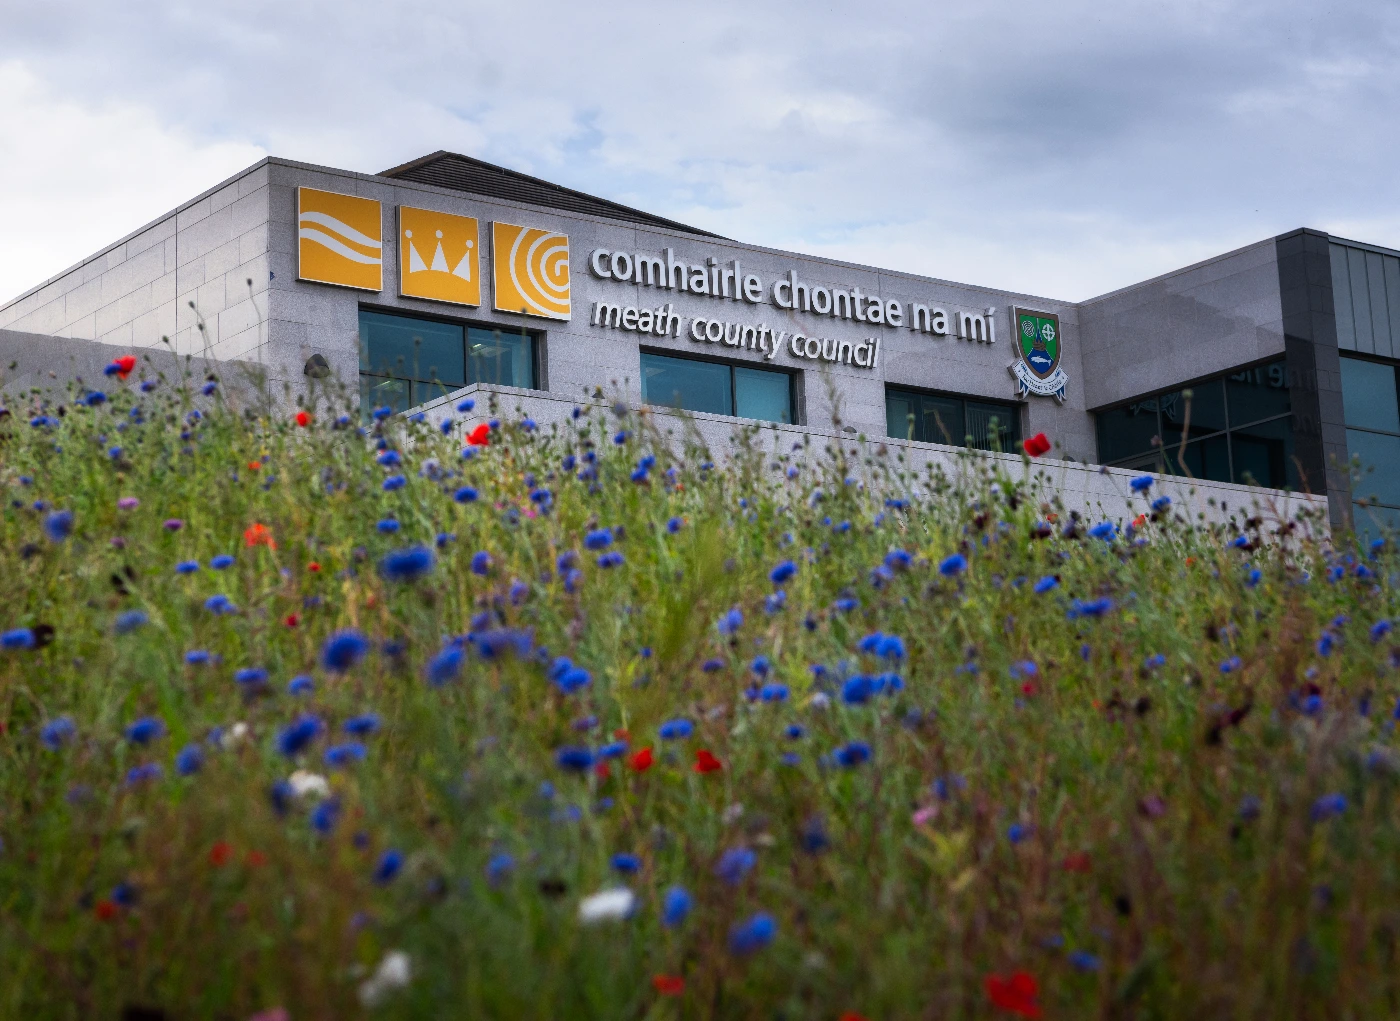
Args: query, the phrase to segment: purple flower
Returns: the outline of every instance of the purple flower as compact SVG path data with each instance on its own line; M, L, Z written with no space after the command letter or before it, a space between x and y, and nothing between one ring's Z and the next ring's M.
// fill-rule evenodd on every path
M183 523L182 519L173 518L163 521L163 528L170 532L178 531L183 527Z

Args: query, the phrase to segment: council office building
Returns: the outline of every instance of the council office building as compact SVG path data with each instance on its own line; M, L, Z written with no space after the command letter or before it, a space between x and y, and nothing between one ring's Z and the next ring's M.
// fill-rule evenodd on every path
M950 447L1015 450L1024 437L1043 432L1058 442L1057 484L1088 497L1124 490L1126 477L1148 471L1188 477L1203 503L1243 505L1264 486L1268 499L1329 508L1331 523L1373 530L1400 521L1400 252L1300 229L1087 301L1071 302L756 247L456 154L439 152L373 176L273 159L264 160L0 308L0 355L20 361L21 383L63 366L100 364L114 352L161 346L167 336L178 352L259 365L273 383L304 391L307 375L359 379L361 406L446 413L459 390L493 391L541 421L560 420L585 396L622 390L657 409L683 408L715 443L745 420L771 423L778 432L878 441L915 464L950 458ZM1351 457L1376 470L1352 478Z

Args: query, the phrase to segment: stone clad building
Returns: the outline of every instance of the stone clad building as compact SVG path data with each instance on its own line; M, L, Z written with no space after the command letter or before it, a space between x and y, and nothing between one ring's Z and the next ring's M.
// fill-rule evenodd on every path
M1058 444L1057 484L1069 494L1123 514L1125 480L1144 471L1184 476L1179 488L1195 510L1264 497L1297 509L1326 501L1332 524L1373 531L1400 518L1400 252L1301 229L1084 302L1021 294L752 246L463 156L440 152L375 175L269 159L262 161L0 308L0 357L19 363L6 386L97 371L114 353L151 348L258 366L275 389L305 390L308 375L358 382L363 414L377 406L447 415L462 391L491 393L542 421L561 419L582 399L623 390L634 402L686 410L714 445L745 420L772 423L779 434L877 439L915 464L951 463L955 447L1016 451L1024 438L1044 432ZM1352 478L1350 459L1377 470Z

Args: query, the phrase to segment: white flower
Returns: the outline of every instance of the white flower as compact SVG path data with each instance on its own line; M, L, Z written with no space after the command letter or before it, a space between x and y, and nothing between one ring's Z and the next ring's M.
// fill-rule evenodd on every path
M620 887L599 892L583 899L579 906L579 920L585 924L593 924L598 922L624 919L630 915L635 905L636 897L629 888Z
M810 701L811 707L815 709L826 709L830 704L830 698L825 692L817 692L812 697Z
M231 749L242 743L249 736L249 726L240 720L227 729L220 737L220 746L226 750Z
M319 799L330 796L330 789L327 779L321 775L302 770L297 770L290 776L288 781L295 795L300 798L311 796Z
M386 953L374 975L359 986L359 997L363 1005L367 1007L377 1006L393 990L407 986L411 978L411 962L407 953L398 950Z

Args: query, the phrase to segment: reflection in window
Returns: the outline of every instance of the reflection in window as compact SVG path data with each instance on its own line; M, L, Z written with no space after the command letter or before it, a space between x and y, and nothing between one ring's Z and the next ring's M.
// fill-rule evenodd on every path
M1099 453L1102 463L1138 470L1156 470L1212 481L1248 483L1277 488L1296 488L1300 485L1293 449L1289 391L1283 360L1205 380L1188 388L1145 397L1096 413Z
M1343 405L1349 459L1359 460L1361 473L1352 486L1354 524L1358 531L1375 531L1400 517L1400 390L1397 386L1397 368L1394 363L1344 356L1340 359Z
M642 396L645 402L690 411L734 416L772 422L791 423L795 421L795 406L792 377L789 373L664 355L643 351L641 355Z
M959 446L966 445L982 450L1009 451L1016 449L1021 440L1018 408L1014 405L967 399L945 395L928 394L894 388L886 388L887 436Z

